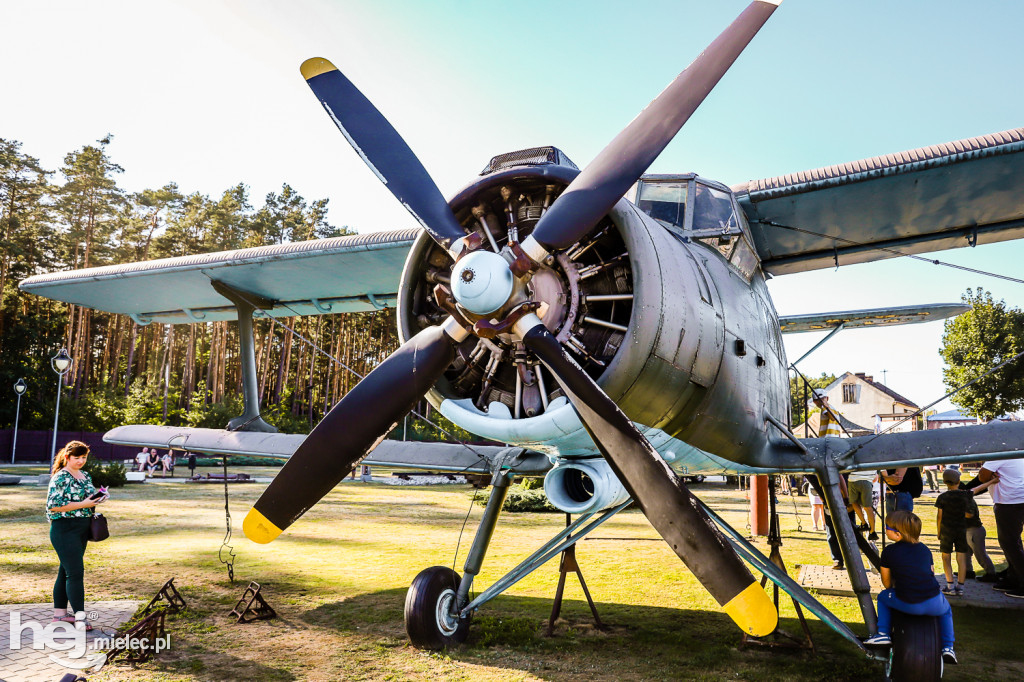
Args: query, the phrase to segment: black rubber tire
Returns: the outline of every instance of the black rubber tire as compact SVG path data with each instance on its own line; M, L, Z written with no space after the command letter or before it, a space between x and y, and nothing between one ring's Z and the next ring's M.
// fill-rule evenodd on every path
M415 577L407 593L404 614L407 633L412 644L419 648L436 650L452 647L464 642L467 638L470 624L469 618L455 620L446 618L444 614L445 609L454 599L461 581L459 574L446 566L434 566L424 570Z
M892 613L892 645L889 660L886 667L887 679L897 682L937 682L942 678L943 668L938 617L909 615L895 610Z

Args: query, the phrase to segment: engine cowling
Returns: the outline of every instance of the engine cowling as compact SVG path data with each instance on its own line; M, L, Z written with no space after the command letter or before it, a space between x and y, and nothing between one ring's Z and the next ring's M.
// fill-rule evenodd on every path
M719 297L690 246L623 199L614 207L587 239L559 254L551 255L528 285L530 298L545 303L542 319L567 350L634 422L676 434L696 419L721 366L724 338ZM557 383L513 338L500 335L491 340L470 336L459 348L453 365L426 395L430 403L455 423L480 436L556 454L547 444L558 440L557 455L593 454L593 445ZM511 233L522 242L550 204L579 172L573 166L551 163L495 169L456 195L449 203L466 229L476 231L485 245L505 246ZM414 243L405 266L399 291L398 328L403 341L448 316L433 296L436 284L450 285L451 257L424 233Z
M630 498L629 494L604 459L592 459L560 460L546 475L544 481L544 491L551 504L562 511L572 514L584 514L600 511L621 504Z

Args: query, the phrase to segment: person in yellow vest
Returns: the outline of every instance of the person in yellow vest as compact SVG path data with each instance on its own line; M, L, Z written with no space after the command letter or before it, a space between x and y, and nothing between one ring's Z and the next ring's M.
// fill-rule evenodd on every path
M820 389L814 389L814 395L813 402L815 406L819 408L819 422L818 437L841 437L842 433L838 415L832 409L828 403L828 397L824 390Z
M820 409L818 433L818 437L841 437L842 433L838 415L828 406L828 397L823 389L814 389L813 396L813 404ZM826 529L826 538L833 561L833 568L837 570L844 570L845 566L837 534L832 517L832 511L826 507L825 525ZM849 504L847 487L845 478L840 475L840 493L846 505L846 513L850 512L852 508Z
M875 517L872 502L872 489L876 474L872 471L855 471L848 475L848 497L849 509L853 510L860 522L858 529L862 531L869 531L868 539L875 542L878 538L875 528ZM842 437L842 432L838 415L828 404L828 398L823 389L814 389L814 404L820 409L819 436Z

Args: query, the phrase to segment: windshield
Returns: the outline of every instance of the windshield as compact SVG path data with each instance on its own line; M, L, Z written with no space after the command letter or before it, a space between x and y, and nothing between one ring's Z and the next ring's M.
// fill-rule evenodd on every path
M693 222L693 230L718 229L726 233L731 231L738 226L732 207L731 197L729 193L705 185L697 183Z
M684 224L687 198L687 182L654 182L643 180L639 185L637 206L654 219L682 228Z

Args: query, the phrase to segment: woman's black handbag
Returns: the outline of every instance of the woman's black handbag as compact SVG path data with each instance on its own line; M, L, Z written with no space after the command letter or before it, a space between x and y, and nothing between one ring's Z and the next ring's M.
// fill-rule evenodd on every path
M98 542L106 539L110 536L106 517L102 514L97 513L93 515L91 519L89 541Z

